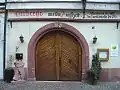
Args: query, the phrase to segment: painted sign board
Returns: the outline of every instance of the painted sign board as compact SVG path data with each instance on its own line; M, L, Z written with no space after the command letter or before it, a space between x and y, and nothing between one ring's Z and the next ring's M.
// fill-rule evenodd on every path
M119 49L119 45L117 44L111 44L111 57L115 57L118 56Z
M120 12L115 12L111 11L107 12L109 11L87 11L85 14L85 18L83 18L83 14L81 10L20 10L16 11L10 11L8 15L8 19L15 18L13 19L17 18L21 19L19 18L59 18L63 19L61 18L70 19L120 19Z

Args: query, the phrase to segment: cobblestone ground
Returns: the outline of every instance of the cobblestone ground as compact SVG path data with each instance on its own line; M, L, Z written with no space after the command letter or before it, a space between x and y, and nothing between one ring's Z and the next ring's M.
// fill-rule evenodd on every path
M119 82L105 83L100 83L96 85L90 85L85 83L77 82L39 82L35 81L37 82L33 81L22 81L18 82L6 83L2 81L0 81L0 90L120 90L120 84Z

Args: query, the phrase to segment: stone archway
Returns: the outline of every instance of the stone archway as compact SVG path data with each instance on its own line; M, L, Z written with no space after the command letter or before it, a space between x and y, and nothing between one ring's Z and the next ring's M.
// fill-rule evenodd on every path
M67 24L63 23L55 22L57 23L51 23L44 26L35 32L30 41L28 45L28 74L27 79L30 80L36 80L35 73L35 48L38 41L41 37L47 33L52 31L60 29L58 30L65 30L64 32L68 33L69 34L75 38L79 43L81 45L82 51L82 80L85 80L88 68L89 68L89 48L87 43L84 37L78 30L71 26ZM56 29L53 28L58 28ZM59 28L64 28L62 29Z

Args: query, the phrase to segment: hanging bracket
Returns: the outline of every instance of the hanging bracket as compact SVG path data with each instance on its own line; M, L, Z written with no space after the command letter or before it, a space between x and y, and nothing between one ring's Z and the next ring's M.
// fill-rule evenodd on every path
M119 27L119 22L117 22L116 24L117 30Z
M10 25L12 29L12 21L10 21Z

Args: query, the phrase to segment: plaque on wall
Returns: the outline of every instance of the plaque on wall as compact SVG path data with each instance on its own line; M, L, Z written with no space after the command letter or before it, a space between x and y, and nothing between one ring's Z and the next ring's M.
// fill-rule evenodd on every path
M103 61L108 61L109 59L109 49L105 48L98 48L97 50L98 56L98 60Z

